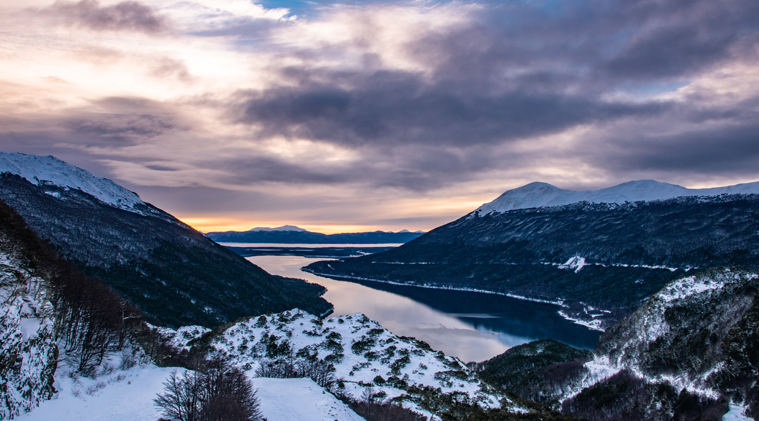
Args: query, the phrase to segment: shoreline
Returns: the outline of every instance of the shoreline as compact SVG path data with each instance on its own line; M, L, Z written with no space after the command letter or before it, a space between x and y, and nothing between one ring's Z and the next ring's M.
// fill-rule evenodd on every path
M554 301L523 296L515 294L470 288L465 288L423 284L409 284L398 282L373 279L355 276L330 274L320 273L302 266L301 271L302 271L327 278L351 280L350 279L369 282L374 282L392 285L430 289L470 292L502 296L519 300L554 305L562 308L557 310L557 314L564 319L575 324L582 326L590 330L604 332L606 330L597 325L597 319L587 321L569 316L562 310L570 307L565 304L565 300L560 300Z
M503 296L515 299L553 305L564 308L569 308L564 304L564 300L554 301L536 298L527 297L510 293L506 293L479 289L423 284L408 284L399 282L379 280L376 279L345 275L326 274L314 271L303 266L302 271L327 278L348 279L353 279L363 281L380 283L399 286L424 288L429 289L445 290L467 292L481 293L486 294Z

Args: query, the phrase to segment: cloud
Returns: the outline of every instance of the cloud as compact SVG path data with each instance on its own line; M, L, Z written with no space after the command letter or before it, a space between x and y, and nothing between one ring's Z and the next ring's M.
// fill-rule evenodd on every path
M256 191L256 200L304 193L303 199L276 203L307 207L321 196L333 198L320 208L333 212L351 197L391 199L475 192L496 196L499 190L538 180L575 188L602 187L635 178L654 178L681 183L755 179L759 153L755 148L759 117L759 4L754 0L565 0L446 2L386 1L350 3L304 3L295 19L287 9L268 9L247 0L211 0L102 3L89 0L57 3L41 11L83 31L69 31L61 38L47 18L34 20L28 29L0 13L0 22L20 35L0 41L14 45L2 49L5 80L0 86L0 108L4 111L0 141L4 147L19 145L44 153L46 143L59 156L77 157L134 186L183 190L172 203L190 203L192 188L207 187L226 199ZM424 206L420 200L383 219L409 222ZM355 201L339 215L371 214ZM144 34L167 34L145 42Z
M731 176L756 178L756 170L759 166L759 124L755 121L740 125L720 125L715 127L655 136L645 135L625 135L615 143L613 148L602 155L594 157L598 166L614 171L650 171L662 174L698 175L711 174L727 177Z
M333 83L312 84L305 80L296 88L277 88L259 92L242 93L245 99L232 110L238 121L260 128L260 137L283 136L291 138L304 138L355 146L378 144L388 146L412 143L465 147L485 143L494 143L557 132L578 125L607 121L625 117L659 114L669 107L660 101L643 104L601 100L595 97L572 94L532 92L533 85L541 83L539 79L531 84L526 82L521 88L488 95L468 86L470 82L430 84L413 74L401 72L377 72L366 75L346 75L344 71L330 75L319 74L319 80L331 79ZM350 80L354 80L350 87L343 86Z
M98 31L131 31L152 34L161 32L167 29L165 19L159 15L150 7L136 1L126 1L110 6L101 6L99 0L82 0L76 3L64 1L57 1L51 6L43 10L44 14L55 17L72 26L77 26Z

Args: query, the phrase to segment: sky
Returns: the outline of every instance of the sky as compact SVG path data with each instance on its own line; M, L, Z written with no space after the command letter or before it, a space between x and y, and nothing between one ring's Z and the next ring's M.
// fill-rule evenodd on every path
M97 1L3 0L0 4L0 151L54 156L123 185L203 232L290 224L325 233L382 230L428 230L461 217L509 189L539 180L567 189L597 189L632 180L653 179L697 189L759 180L759 3L755 0L592 0L406 1L173 0Z

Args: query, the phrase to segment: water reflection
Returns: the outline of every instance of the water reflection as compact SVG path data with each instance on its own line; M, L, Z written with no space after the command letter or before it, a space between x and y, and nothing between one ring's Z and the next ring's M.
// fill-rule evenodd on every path
M296 256L256 256L246 258L271 273L305 279L325 286L328 290L324 297L335 306L334 316L361 312L397 335L412 336L428 342L433 348L458 357L465 361L481 361L501 353L510 347L536 339L553 338L577 347L592 348L597 341L598 333L568 322L557 315L555 306L512 299L496 295L405 287L374 283L357 283L333 280L300 271L300 268L320 259L307 258Z

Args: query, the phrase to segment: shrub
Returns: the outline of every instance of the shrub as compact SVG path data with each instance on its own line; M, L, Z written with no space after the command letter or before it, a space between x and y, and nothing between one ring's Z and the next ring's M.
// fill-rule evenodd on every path
M241 370L229 366L222 359L211 360L207 365L197 372L189 371L180 376L174 371L164 384L164 393L160 394L153 402L163 410L163 415L171 420L180 421L248 421L260 419L259 403L252 385Z
M333 373L335 370L333 365L325 361L316 360L312 361L306 360L288 360L280 359L278 360L264 360L260 362L260 366L256 371L256 376L260 377L281 378L311 378L314 382L323 387L327 387L335 381Z

